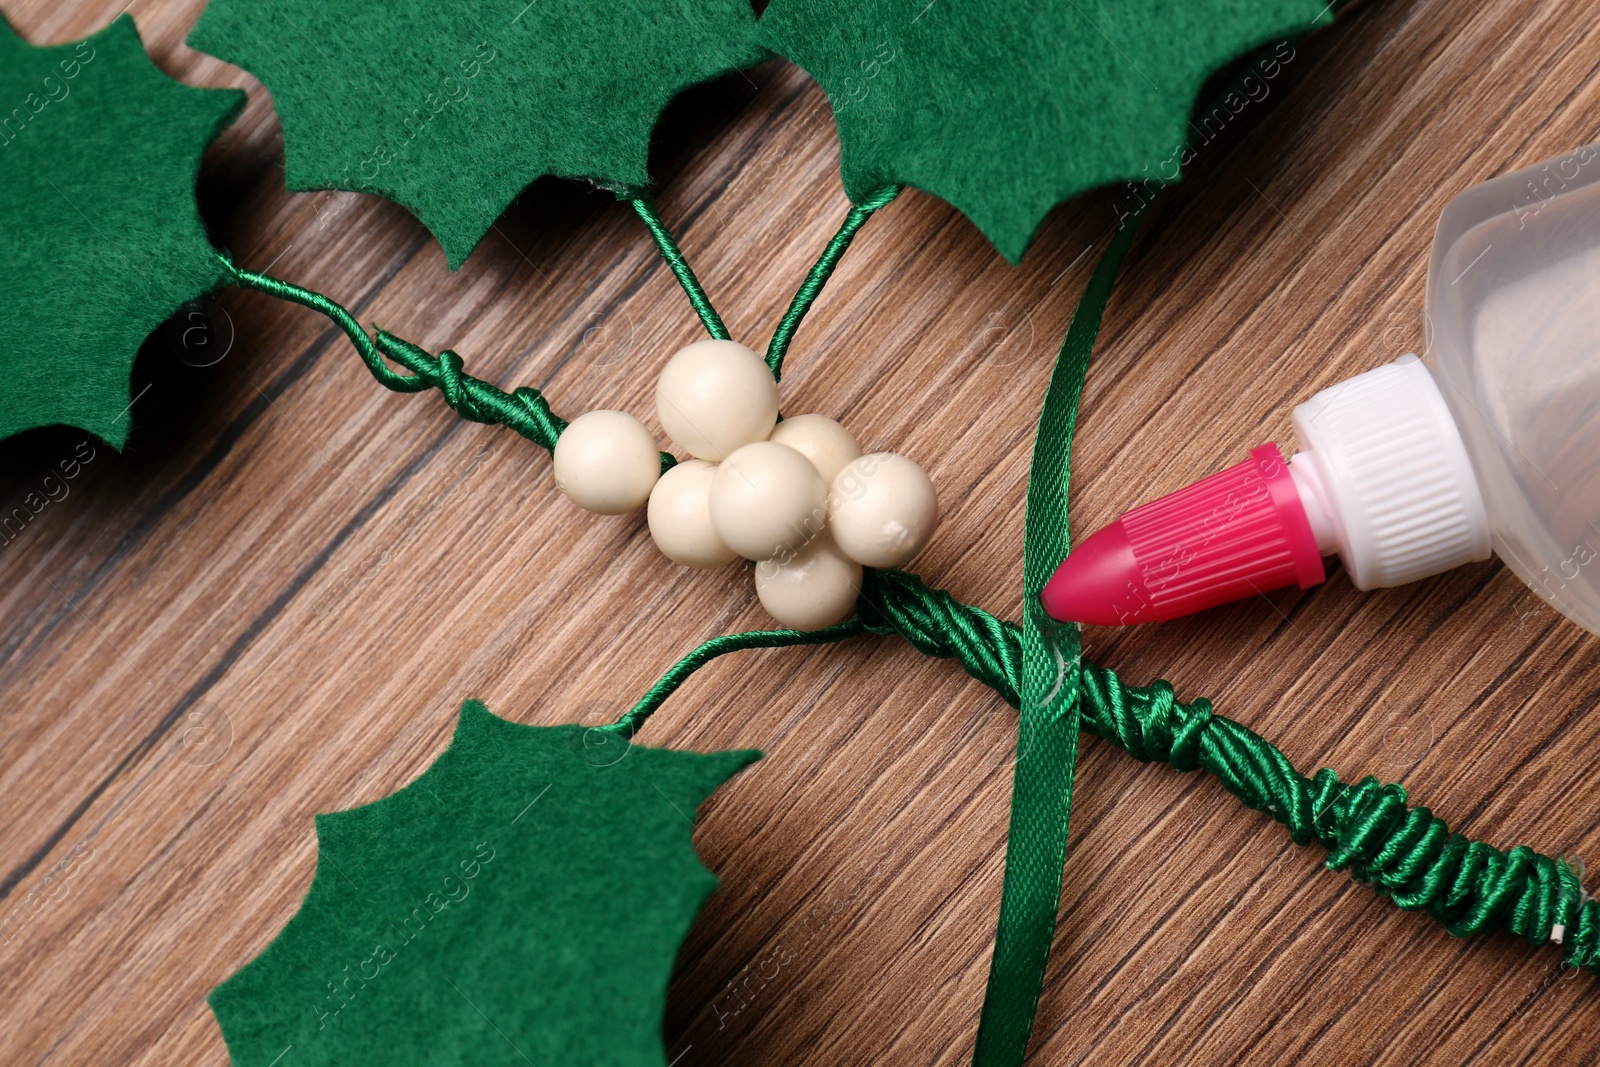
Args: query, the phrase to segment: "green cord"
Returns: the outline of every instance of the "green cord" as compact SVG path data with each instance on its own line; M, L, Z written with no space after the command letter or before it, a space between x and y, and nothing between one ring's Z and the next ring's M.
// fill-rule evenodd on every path
M677 279L708 332L715 340L729 340L728 331L678 247L673 237L657 213L651 200L643 195L626 198L648 229L662 256Z
M657 681L640 701L616 722L598 728L617 733L630 740L643 724L688 677L711 660L728 653L746 649L825 644L868 633L867 627L855 618L820 630L810 631L783 629L744 632L720 636L707 641L673 666L661 679Z
M1556 926L1564 929L1560 942L1566 965L1600 974L1600 903L1587 897L1572 866L1521 845L1505 852L1453 832L1426 807L1410 808L1405 788L1368 777L1351 785L1326 768L1307 779L1278 748L1245 726L1216 713L1208 700L1178 701L1169 683L1159 680L1144 688L1127 686L1114 672L1082 659L1077 670L1081 727L1142 761L1167 763L1179 772L1206 770L1248 808L1264 813L1286 827L1296 845L1318 841L1329 849L1327 869L1345 869L1405 910L1426 912L1457 937L1505 929L1537 945L1553 943ZM1016 708L1023 680L1023 628L959 601L906 572L868 570L855 619L819 632L765 631L716 637L689 654L613 727L630 735L692 671L713 657L742 648L833 642L862 634L899 635L924 654L954 660Z
M809 271L776 329L769 345L766 359L775 379L780 379L783 361L796 331L856 235L873 214L896 198L903 189L897 185L887 185L876 190L851 209L839 229ZM646 225L663 257L679 281L690 303L714 339L729 339L729 334L706 294L650 200L643 197L630 197L629 201Z
M370 337L350 312L331 298L280 279L238 267L225 252L217 254L231 283L304 306L330 318L347 336L373 376L387 389L407 393L438 387L451 408L469 421L504 424L550 452L568 422L555 415L540 391L525 387L507 393L464 372L460 355L447 349L435 357L416 345L381 330ZM800 287L769 346L768 362L776 378L791 339L858 231L873 214L896 197L901 187L887 185L853 208ZM650 200L634 195L627 198L649 230L657 246L712 338L729 339L728 331ZM675 457L663 451L660 462L663 473L676 464ZM411 373L398 373L387 364L391 360Z
M266 275L237 267L225 253L218 255L232 283L305 306L328 317L344 331L374 377L388 389L405 394L438 387L449 406L463 418L480 423L504 425L551 452L568 423L553 413L545 397L536 389L521 387L508 394L491 384L464 373L461 357L448 349L435 358L420 347L379 329L371 338L346 308L324 295ZM675 465L676 459L663 451L660 464L663 472ZM402 374L387 366L390 359L412 373Z
M769 344L766 360L775 379L781 379L782 365L792 339L799 326L857 233L875 212L895 199L903 189L897 185L889 185L876 190L859 204L852 207L844 222L811 269L794 297L788 310L779 323Z

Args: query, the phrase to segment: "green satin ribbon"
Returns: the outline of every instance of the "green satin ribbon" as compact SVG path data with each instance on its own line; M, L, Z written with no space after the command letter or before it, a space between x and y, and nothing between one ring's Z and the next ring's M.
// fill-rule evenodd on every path
M1086 373L1103 314L1119 270L1146 210L1142 207L1122 221L1081 299L1056 362L1038 423L1027 491L1024 545L1021 706L1002 899L995 944L973 1060L975 1067L1007 1067L1023 1063L1053 939L1067 842L1080 724L1080 633L1076 625L1056 623L1043 612L1038 595L1069 549L1068 490L1073 435Z

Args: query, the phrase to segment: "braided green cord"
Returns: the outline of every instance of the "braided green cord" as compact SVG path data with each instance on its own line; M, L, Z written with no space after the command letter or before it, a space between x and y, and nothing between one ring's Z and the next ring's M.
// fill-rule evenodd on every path
M490 384L465 373L460 355L447 349L435 357L420 347L379 329L372 338L343 306L323 295L269 276L237 267L225 253L218 253L232 283L305 306L328 317L344 331L374 377L386 388L407 394L437 387L450 407L463 418L479 423L504 425L551 452L568 423L553 413L545 397L536 389L521 386L509 394ZM663 472L675 465L676 459L663 451L660 464ZM411 373L398 373L388 365L390 359Z
M844 222L807 275L794 297L788 310L779 323L769 344L766 359L775 379L781 379L782 364L795 332L858 232L875 212L895 199L903 189L897 185L888 185L876 190L859 204L852 207Z
M1084 660L1078 666L1083 727L1143 762L1165 762L1181 772L1205 769L1245 805L1285 825L1296 845L1317 840L1329 849L1328 869L1345 869L1405 910L1425 911L1457 937L1504 928L1536 945L1553 943L1558 925L1565 964L1600 974L1600 903L1587 897L1571 866L1521 845L1505 852L1452 831L1426 807L1409 808L1405 788L1369 777L1345 784L1327 767L1307 779L1279 749L1247 727L1213 712L1209 700L1179 702L1167 681L1131 688L1112 671ZM900 635L925 655L955 659L969 674L1018 707L1022 670L1021 626L961 602L904 571L866 571L856 618L821 631L761 631L715 637L686 656L638 704L609 728L630 736L694 670L716 656L743 648L834 642L862 634Z
M729 333L669 231L658 215L651 200L643 196L634 196L627 199L646 226L662 256L677 279L709 334L717 340L729 340Z

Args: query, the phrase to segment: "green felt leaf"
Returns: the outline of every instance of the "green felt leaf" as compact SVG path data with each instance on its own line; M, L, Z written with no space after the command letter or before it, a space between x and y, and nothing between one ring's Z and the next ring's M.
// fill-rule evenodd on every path
M1091 188L1122 180L1174 180L1186 141L1209 140L1209 131L1190 124L1191 111L1204 80L1231 60L1262 44L1302 32L1330 18L1325 0L847 0L773 0L760 21L762 41L813 74L831 100L839 133L843 186L856 203L884 184L911 185L943 198L965 213L1011 262L1019 261L1043 217L1055 204Z
M532 727L509 723L471 700L462 707L452 744L419 778L395 794L361 808L317 817L318 861L312 885L298 912L265 951L209 996L235 1067L281 1065L562 1065L566 1067L665 1067L661 1027L669 975L681 941L716 880L701 864L691 844L695 808L729 776L760 757L754 750L701 754L633 746L605 731L574 726Z
M0 294L0 439L34 427L62 423L88 430L120 449L131 425L129 372L145 337L186 302L221 286L225 276L197 212L194 189L202 153L245 103L238 90L204 90L182 85L157 70L144 51L132 19L124 14L99 33L76 44L36 48L26 43L0 18Z
M292 190L331 189L372 191L410 208L439 240L452 268L459 266L515 196L542 175L591 180L608 186L645 186L649 139L662 110L680 90L763 58L748 0L455 0L347 0L341 4L321 0L212 0L188 42L254 73L272 93L284 128L287 185Z

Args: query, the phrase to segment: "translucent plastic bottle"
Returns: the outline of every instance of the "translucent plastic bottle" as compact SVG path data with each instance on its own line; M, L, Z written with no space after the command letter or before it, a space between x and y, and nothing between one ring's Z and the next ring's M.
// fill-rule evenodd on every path
M1324 579L1322 556L1337 554L1358 589L1398 586L1494 554L1556 609L1591 632L1600 633L1600 146L1591 146L1471 188L1450 201L1438 224L1428 268L1426 329L1429 365L1410 355L1324 390L1294 409L1293 423L1300 450L1285 464L1275 445L1260 446L1247 461L1129 512L1079 545L1043 592L1046 611L1060 619L1100 624L1159 621L1289 584L1311 585Z

